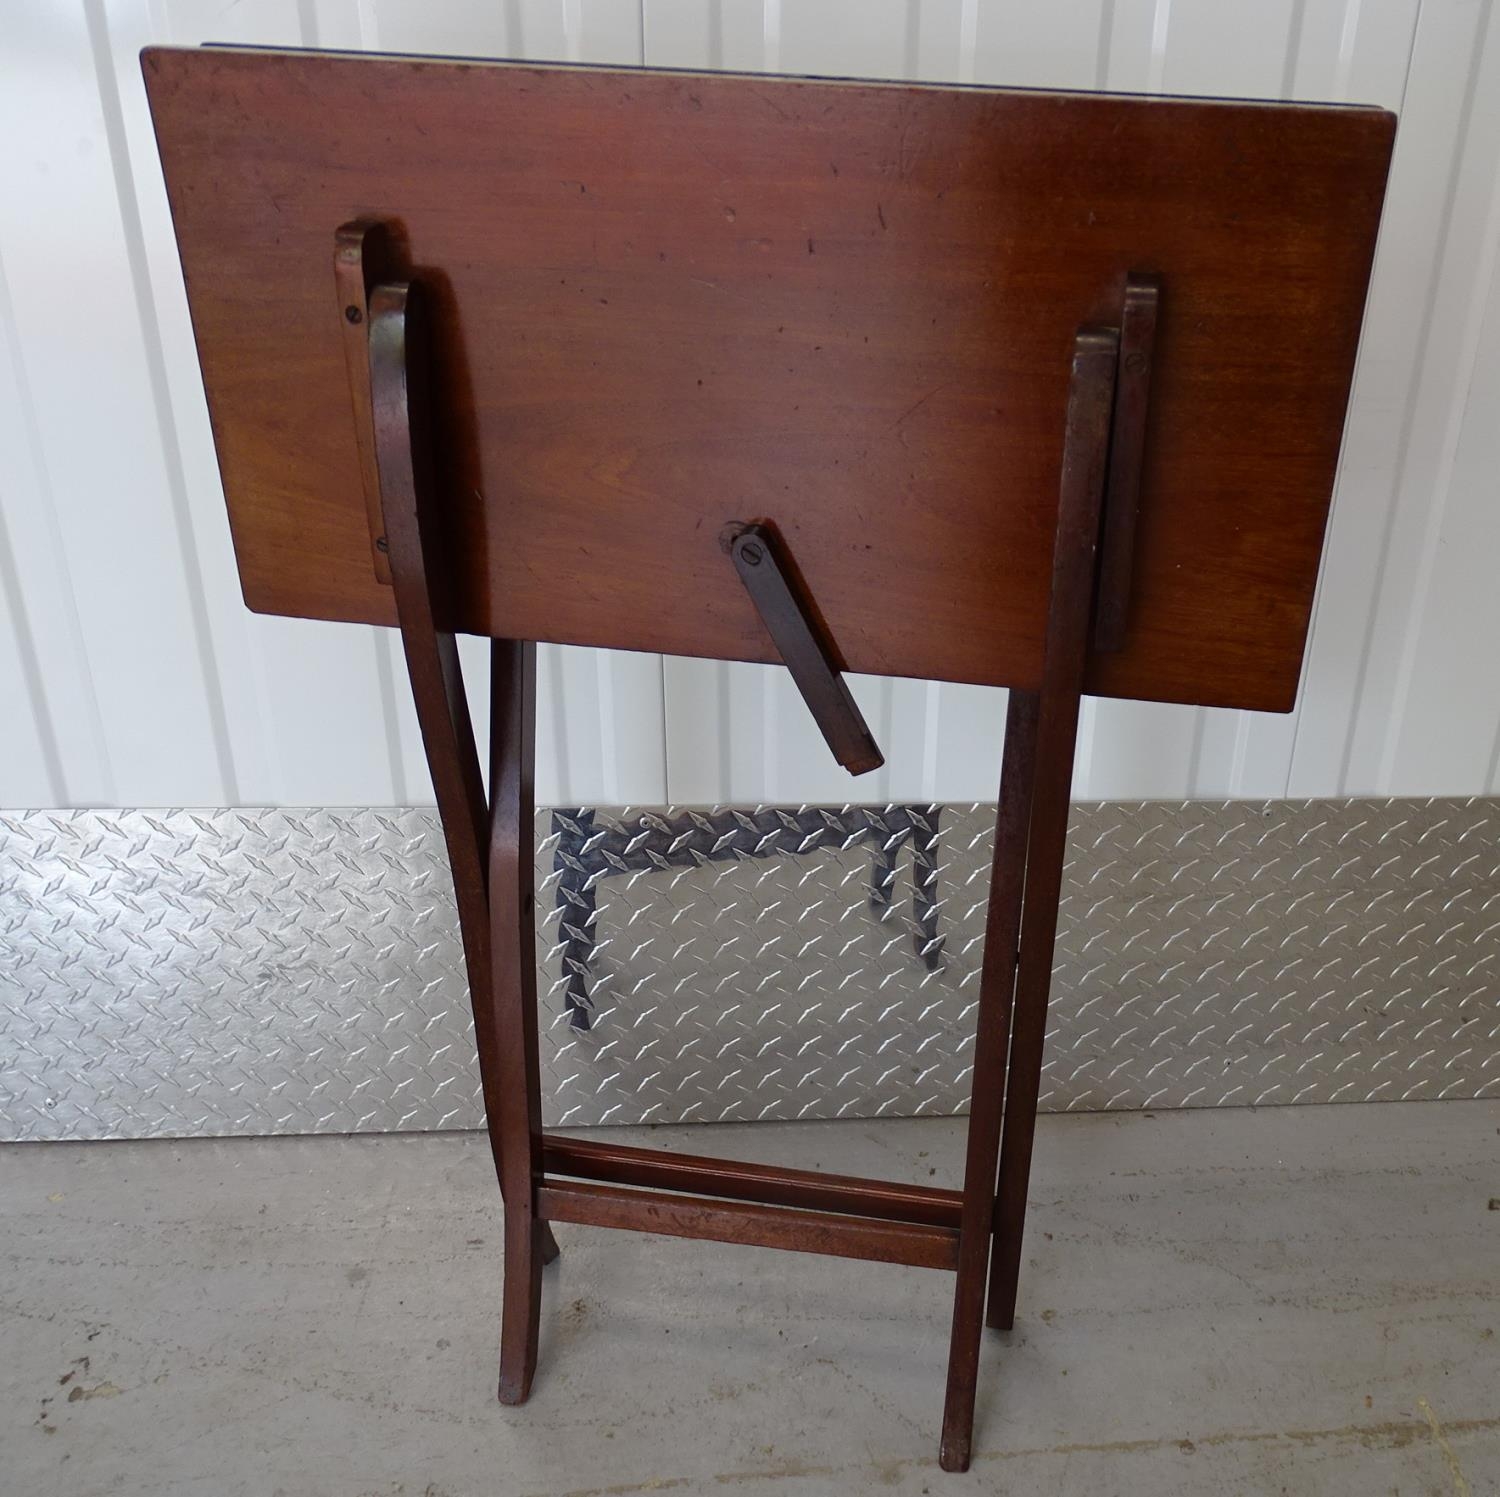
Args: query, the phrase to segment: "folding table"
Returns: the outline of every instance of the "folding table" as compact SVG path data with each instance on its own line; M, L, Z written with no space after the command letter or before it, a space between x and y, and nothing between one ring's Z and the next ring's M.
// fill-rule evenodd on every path
M950 1270L956 1282L941 1461L968 1466L982 1323L1012 1325L1081 695L1287 712L1297 689L1395 123L1375 109L226 49L150 49L143 55L246 602L258 612L398 626L453 869L492 1145L506 1208L500 1400L525 1401L536 1362L542 1264L556 1254L550 1223L601 1225ZM579 1141L542 1130L533 936L534 641L788 664L832 751L855 774L881 761L842 675L850 670L1010 687L962 1191L912 1187ZM490 792L485 792L454 645L459 632L493 639Z

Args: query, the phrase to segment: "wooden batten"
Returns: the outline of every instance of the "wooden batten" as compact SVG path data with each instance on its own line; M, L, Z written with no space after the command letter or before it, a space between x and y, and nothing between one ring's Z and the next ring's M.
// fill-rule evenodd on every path
M921 1225L957 1228L963 1199L957 1191L915 1186L692 1155L678 1155L620 1145L546 1135L543 1145L543 1166L550 1174L580 1177L587 1180L787 1207L793 1207Z
M543 1220L610 1227L678 1237L766 1247L910 1266L954 1270L957 1266L958 1232L953 1228L868 1219L734 1201L706 1201L681 1195L545 1177L538 1193L538 1214Z

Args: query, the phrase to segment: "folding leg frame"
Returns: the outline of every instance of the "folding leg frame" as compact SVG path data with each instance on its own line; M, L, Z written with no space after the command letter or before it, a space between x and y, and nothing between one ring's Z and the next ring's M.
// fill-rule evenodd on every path
M357 254L365 225L341 231L338 254L340 304L351 339L350 374L377 556L388 559L405 653L454 876L491 1140L505 1203L505 1253L499 1397L510 1404L525 1400L535 1370L542 1265L557 1253L548 1222L564 1221L951 1270L957 1278L940 1462L951 1471L968 1466L987 1272L990 1325L1010 1325L1013 1313L1080 698L1095 609L1102 506L1112 454L1129 445L1130 402L1117 398L1120 330L1085 327L1075 339L1041 689L1011 693L981 983L964 1185L961 1193L545 1136L540 1124L532 891L534 648L529 642L497 641L493 644L490 802L486 805L449 616L451 572L435 505L419 286L367 283ZM1139 337L1126 302L1125 338Z
M431 502L428 393L422 381L420 293L416 287L381 285L371 289L368 301L371 429L385 523L382 550L388 553L407 665L451 864L471 995L488 1128L505 1206L505 1277L499 1398L508 1404L525 1401L535 1367L542 1265L557 1256L556 1242L538 1211L541 1145L536 1016L532 873L535 658L532 644L496 640L492 647L491 797L487 808L454 634L444 627L450 574Z

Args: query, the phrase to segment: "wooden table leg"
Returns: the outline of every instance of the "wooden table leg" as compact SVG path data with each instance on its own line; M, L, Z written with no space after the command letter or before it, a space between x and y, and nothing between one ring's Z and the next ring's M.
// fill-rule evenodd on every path
M1023 1022L1042 1024L1057 915L1081 688L1086 663L1118 347L1115 329L1080 329L1074 347L1041 691L1035 702L1020 692L1012 697L981 989L952 1339L940 1461L945 1470L966 1470L970 1460L984 1277L995 1216L995 1166L1006 1081L1004 1057L1012 972L1015 976L1016 1026L1009 1099L1004 1101L1008 1148L1011 1116L1026 1117L1024 1087L1030 1086L1030 1116L1035 1114L1037 1076L1015 1068ZM1012 1237L1001 1235L1000 1254L1019 1253L1019 1220ZM1011 821L1026 816L1024 833ZM1040 1029L1034 1046L1040 1062ZM1016 957L1019 912L1020 956Z
M536 1365L542 1268L549 1229L538 1213L537 1195L542 1167L534 915L533 841L534 837L535 647L531 642L496 641L492 644L491 821L489 844L493 1024L505 1040L499 1054L500 1106L498 1121L505 1210L504 1294L499 1398L506 1403L521 1403L527 1398Z
M1086 410L1078 409L1080 423L1077 471L1065 466L1038 734L1039 777L1033 805L994 1227L995 1249L990 1271L986 1324L1007 1330L1013 1323L1069 815L1070 792L1083 678L1089 647L1090 614L1088 596L1092 592L1110 408L1102 382L1107 367L1111 383L1118 349L1112 332L1106 346L1095 349ZM1070 448L1075 439L1070 409Z
M431 512L431 459L419 299L409 287L380 285L369 293L371 405L388 550L408 671L452 870L471 999L489 1135L506 1210L505 1311L502 1332L502 1400L524 1399L535 1359L538 1288L532 1284L541 1265L559 1256L550 1227L536 1219L534 1181L540 1169L532 892L532 743L534 739L534 653L531 646L495 642L494 811L487 807L454 634L446 629L449 577L440 519ZM530 1088L513 1041L516 1007L529 1008ZM528 1121L518 1132L513 1119L518 1107ZM520 1086L511 1072L522 1066Z
M960 1471L968 1468L979 1355L985 1272L989 1256L994 1206L994 1180L999 1143L1012 994L1036 760L1037 699L1034 693L1010 692L979 998L954 1306L940 1460L945 1470Z

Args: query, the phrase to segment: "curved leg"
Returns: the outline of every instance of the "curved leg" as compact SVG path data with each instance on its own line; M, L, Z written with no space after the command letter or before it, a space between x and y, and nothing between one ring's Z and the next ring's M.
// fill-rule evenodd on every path
M427 413L413 316L414 296L406 286L377 286L369 294L369 354L372 420L388 552L404 651L453 876L476 1032L476 1041L489 1136L509 1222L512 1215L504 1117L507 1058L514 1045L503 1043L508 1016L498 1009L493 996L496 972L489 862L491 827L454 634L443 628L449 584L440 526L426 507L430 499ZM499 949L508 962L527 952L523 965L531 978L534 1028L534 956L512 936ZM555 1260L559 1250L546 1223L536 1226L538 1262ZM524 847L531 847L528 772ZM530 900L530 858L525 859L526 889Z
M535 646L530 643L497 640L492 643L491 813L489 864L492 1005L495 1026L508 1039L500 1054L500 1106L501 1166L506 1207L503 1312L499 1397L505 1403L522 1403L529 1394L537 1353L542 1265L549 1228L537 1215L537 1193L541 1172L541 1136L535 967L534 890L532 849L535 700Z

